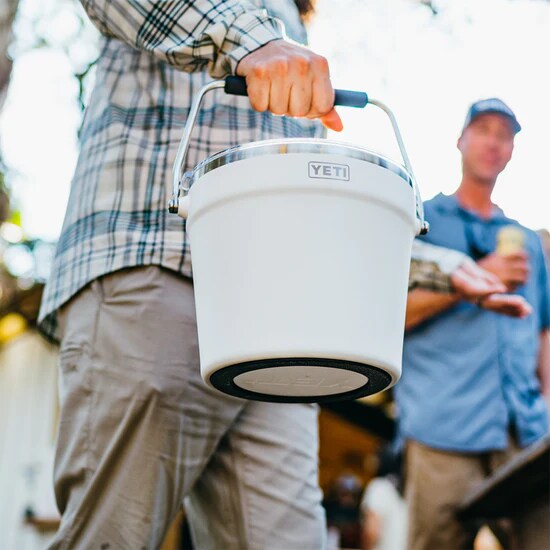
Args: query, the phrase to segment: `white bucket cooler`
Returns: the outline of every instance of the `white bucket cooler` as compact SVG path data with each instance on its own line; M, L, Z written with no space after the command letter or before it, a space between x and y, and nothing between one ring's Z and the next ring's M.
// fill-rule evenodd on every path
M244 79L233 77L205 85L193 103L176 160L170 211L186 218L191 248L202 379L208 384L224 393L247 399L276 402L322 402L358 398L387 389L400 378L408 279L412 242L416 234L427 232L421 200L395 119L387 107L359 92L336 91L336 103L364 107L369 101L385 110L392 121L405 163L405 168L361 147L320 139L285 139L254 142L225 150L204 160L192 172L182 173L189 140L204 93L224 85L227 93L246 94Z

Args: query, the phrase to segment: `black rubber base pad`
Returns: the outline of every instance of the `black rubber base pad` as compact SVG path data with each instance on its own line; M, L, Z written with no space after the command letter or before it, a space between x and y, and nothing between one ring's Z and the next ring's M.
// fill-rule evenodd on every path
M238 363L220 369L211 375L210 380L211 384L223 393L250 400L269 402L292 403L322 403L356 399L377 393L388 387L391 382L391 376L382 369L366 364L349 361L321 358L285 358L283 359L268 359ZM300 396L286 396L266 394L250 391L238 386L234 382L234 378L241 374L260 369L277 367L300 366L300 365L326 367L355 371L368 377L368 382L359 388L346 392L332 395Z

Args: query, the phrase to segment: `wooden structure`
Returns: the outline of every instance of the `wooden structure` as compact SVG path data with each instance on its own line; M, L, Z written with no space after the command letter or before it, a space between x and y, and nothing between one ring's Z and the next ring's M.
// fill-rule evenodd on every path
M492 521L503 518L509 518L513 520L518 540L512 541L513 550L540 550L550 547L550 434L526 449L503 466L467 495L459 508L459 518L466 520Z

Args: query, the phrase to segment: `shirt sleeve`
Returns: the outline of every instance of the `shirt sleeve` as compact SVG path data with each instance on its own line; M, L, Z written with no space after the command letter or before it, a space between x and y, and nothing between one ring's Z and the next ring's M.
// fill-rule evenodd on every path
M267 11L259 8L247 0L158 0L154 1L132 0L80 0L90 19L103 35L120 40L137 49L143 50L180 70L188 72L208 69L212 77L219 78L234 73L240 60L253 51L273 40L284 38L284 26L279 20L268 15Z
M422 288L429 290L446 293L452 292L452 286L450 276L442 272L435 262L422 261L413 259L411 262L409 275L408 286L409 291L418 288Z
M412 260L431 262L435 263L443 273L450 275L460 267L463 263L469 259L468 256L459 251L431 244L416 239L413 241L412 254Z

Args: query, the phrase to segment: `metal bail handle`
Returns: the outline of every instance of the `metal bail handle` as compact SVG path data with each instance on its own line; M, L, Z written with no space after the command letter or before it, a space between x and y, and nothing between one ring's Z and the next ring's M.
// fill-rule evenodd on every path
M219 80L211 82L201 88L193 100L191 106L177 154L173 169L173 196L169 203L169 212L177 215L179 207L180 190L187 194L189 188L181 185L183 181L189 178L190 174L184 173L185 160L189 146L192 132L197 118L204 95L214 89L224 88L225 92L232 95L247 96L247 86L245 77L230 76L223 80ZM382 102L368 97L367 93L355 91L335 89L335 106L343 106L363 108L368 104L374 105L384 111L389 118L394 131L406 170L410 176L415 197L417 225L417 234L426 234L429 229L429 224L424 218L424 211L419 189L404 144L396 119L391 110Z

